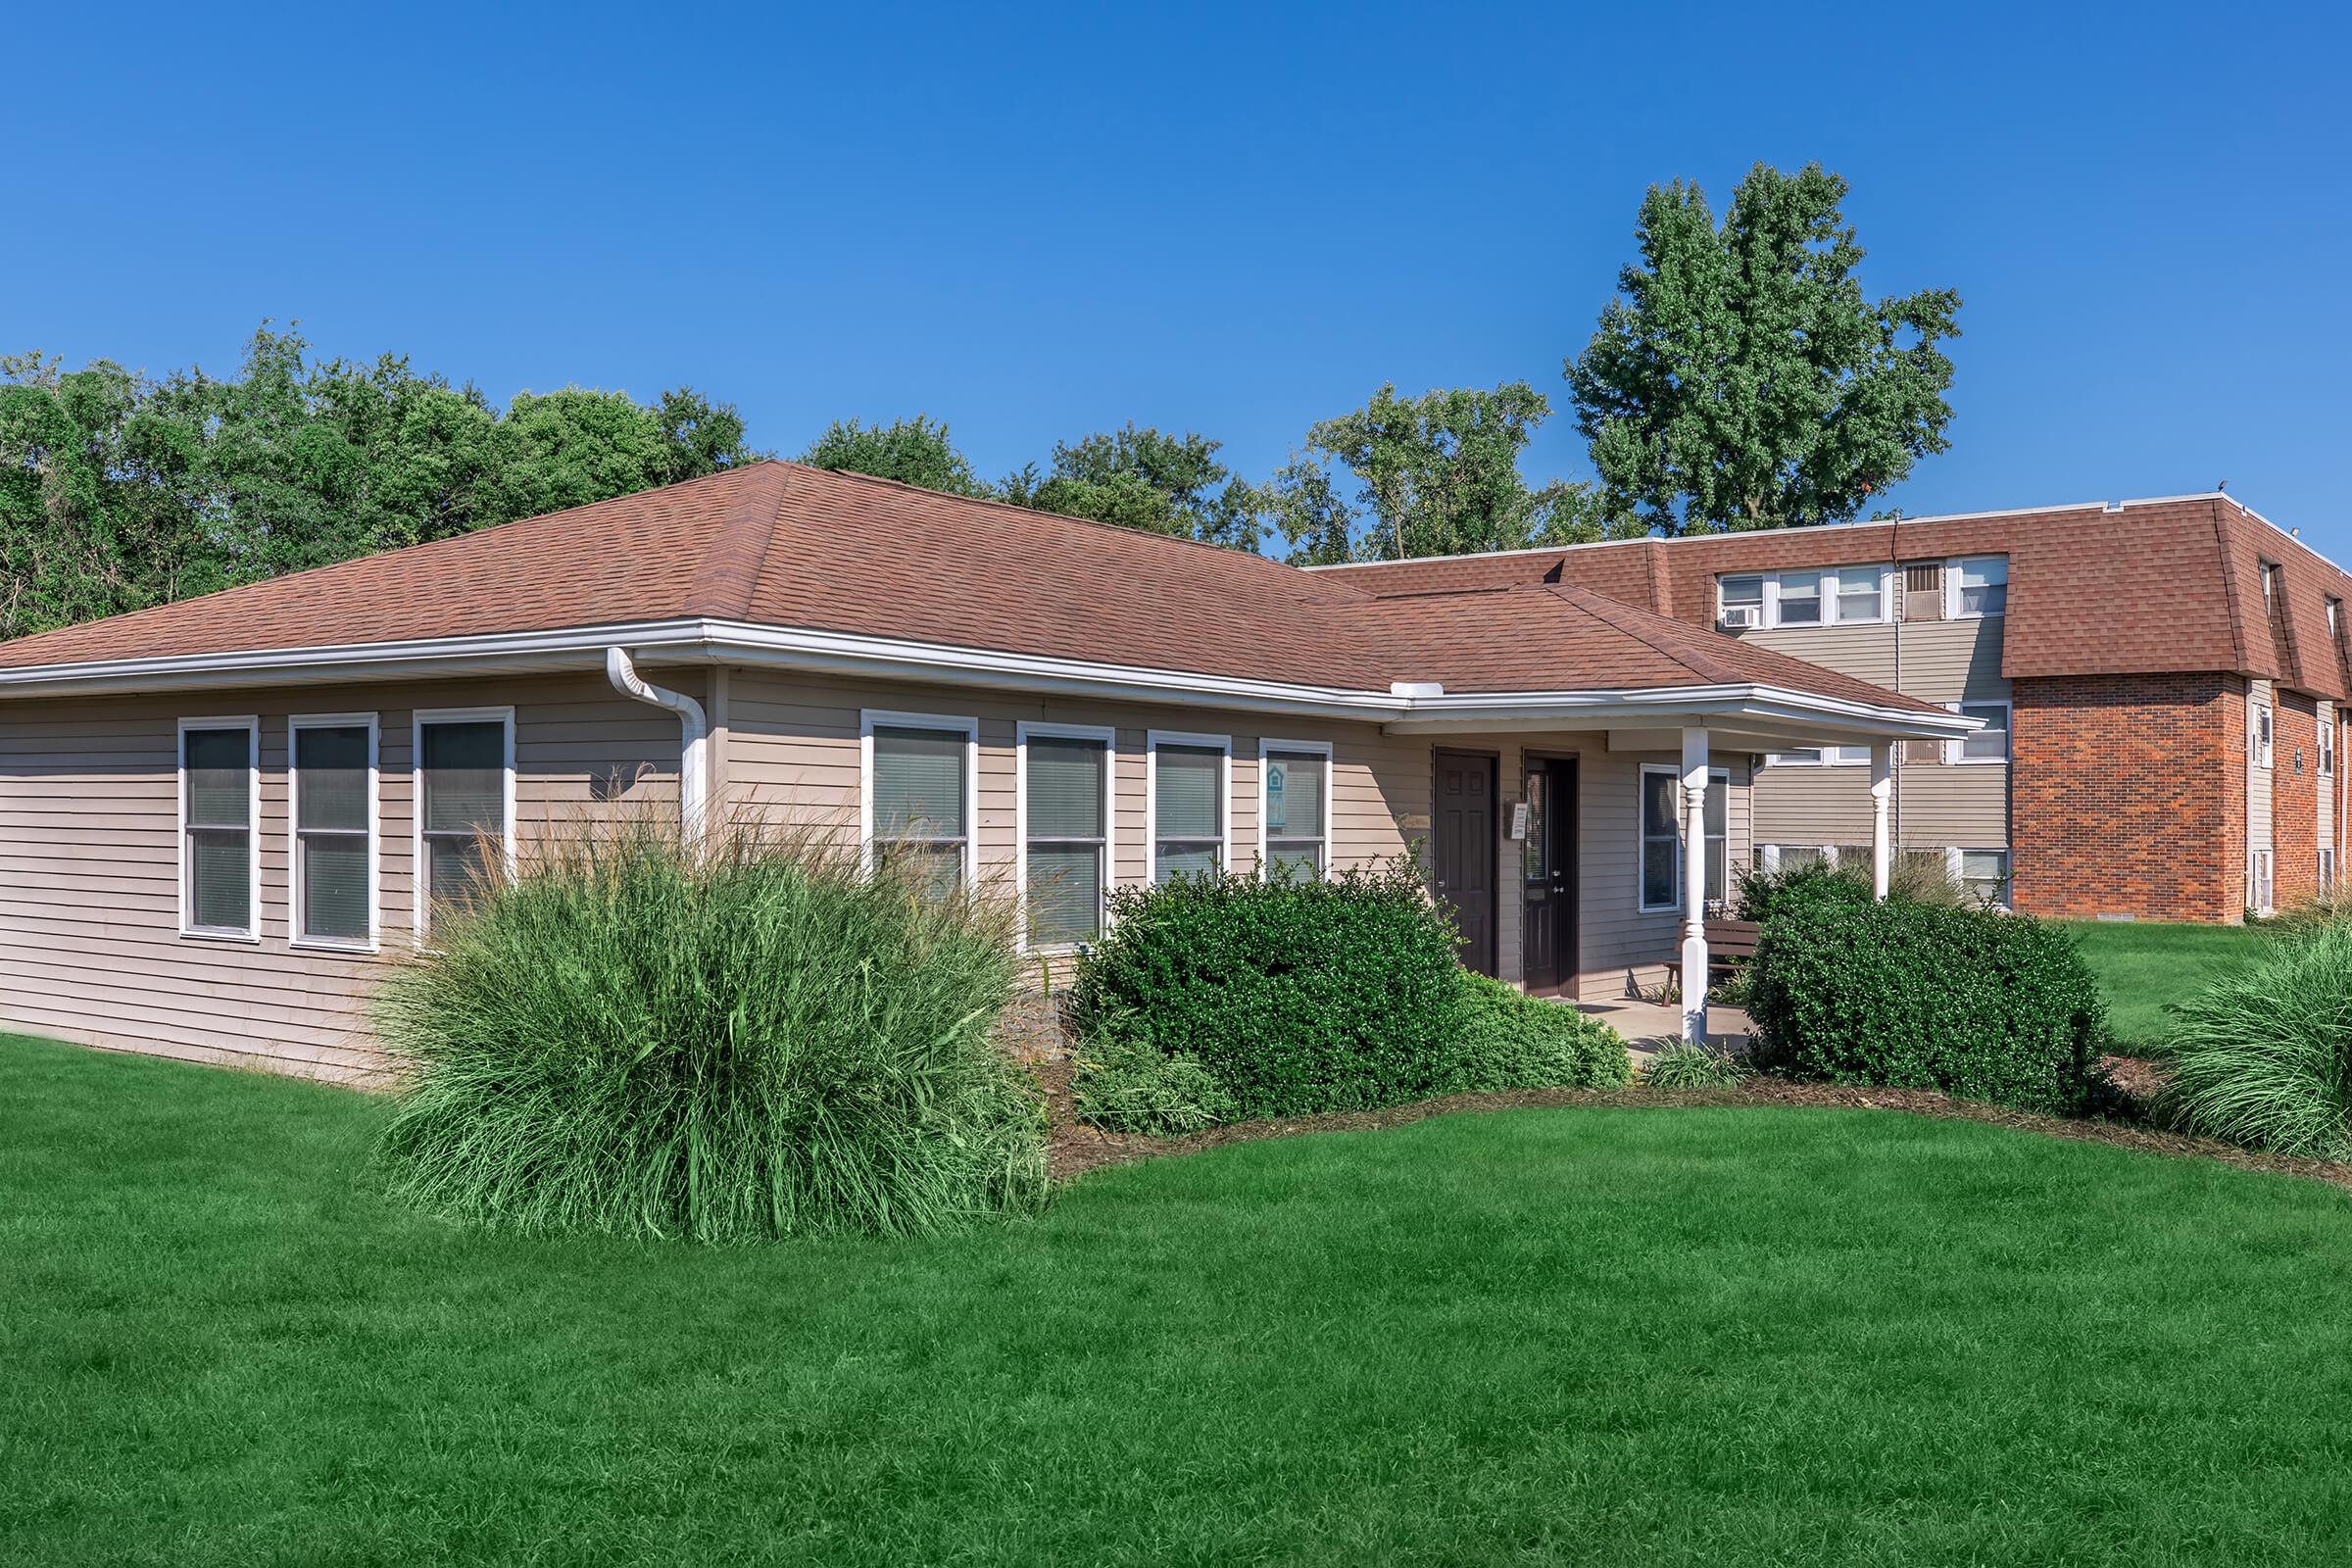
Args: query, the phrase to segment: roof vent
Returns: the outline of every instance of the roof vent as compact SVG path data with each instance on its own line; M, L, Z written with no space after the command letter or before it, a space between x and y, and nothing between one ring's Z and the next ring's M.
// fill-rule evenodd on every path
M1444 695L1443 683L1427 682L1393 681L1389 687L1393 696L1412 700L1436 698Z
M2106 502L2103 507L2104 511L2110 513L2118 513L2124 510L2125 504L2122 500Z
M1566 558L1564 557L1550 567L1544 575L1542 580L1545 583L1558 583L1562 581Z

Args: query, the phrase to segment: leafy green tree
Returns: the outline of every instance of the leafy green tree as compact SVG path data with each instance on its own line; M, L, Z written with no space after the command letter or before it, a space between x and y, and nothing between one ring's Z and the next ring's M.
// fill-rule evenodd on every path
M1220 442L1190 432L1179 436L1130 423L1118 431L1092 434L1075 443L1055 443L1051 469L1041 478L1033 465L1008 477L1000 490L1004 498L1033 508L1247 550L1257 548L1260 529L1250 487L1235 484L1231 471L1215 459Z
M1588 348L1565 367L1573 400L1611 510L1633 509L1667 533L1764 528L1850 519L1872 495L1903 479L1919 457L1946 450L1952 365L1937 344L1958 334L1959 296L1946 288L1870 302L1851 273L1865 254L1840 213L1847 182L1814 163L1791 176L1759 162L1742 181L1720 227L1695 183L1651 188L1642 204L1637 233L1642 260L1627 268Z
M643 407L622 394L572 388L546 396L518 395L503 416L474 388L458 389L389 354L371 363L312 359L301 335L264 325L250 342L238 376L222 380L192 368L154 381L103 361L72 373L40 354L0 361L0 635L16 636L715 471L751 459L737 413L681 387Z
M986 498L996 494L952 442L948 425L919 415L912 419L867 426L855 419L835 421L803 455L800 461L817 468L858 472L957 495Z
M1622 536L1645 530L1604 511L1592 486L1561 480L1531 490L1518 467L1520 456L1549 409L1547 400L1522 381L1491 389L1439 389L1415 398L1398 397L1393 384L1382 386L1362 409L1313 425L1306 446L1254 494L1260 514L1291 540L1291 561L1307 564L1481 552ZM1358 486L1352 503L1340 496L1332 465L1345 468Z

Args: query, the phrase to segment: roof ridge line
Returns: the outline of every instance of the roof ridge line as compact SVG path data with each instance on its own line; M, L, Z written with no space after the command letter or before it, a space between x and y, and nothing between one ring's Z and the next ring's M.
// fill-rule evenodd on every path
M1624 623L1615 612L1631 611L1638 614L1671 621L1671 617L1644 611L1592 590L1561 582L1537 586L1585 611L1624 634L1633 637L1690 671L1716 682L1738 682L1749 679L1744 674L1702 654L1694 654L1666 645L1641 626ZM1680 631L1684 629L1681 622L1670 622Z
M745 616L755 601L760 574L779 521L782 496L791 476L779 464L775 503L764 508L753 507L732 511L711 529L696 563L695 574L685 593L683 612L690 615Z

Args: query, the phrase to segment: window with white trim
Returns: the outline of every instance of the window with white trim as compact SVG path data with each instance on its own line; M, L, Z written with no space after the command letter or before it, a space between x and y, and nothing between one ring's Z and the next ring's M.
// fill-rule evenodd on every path
M865 716L865 834L869 863L876 869L909 870L919 884L940 897L967 890L975 867L971 830L975 785L977 720L868 712Z
M293 823L293 938L294 942L369 950L376 942L376 804L377 729L374 713L359 715L296 716L289 720L289 778Z
M1164 883L1178 875L1210 875L1225 866L1231 746L1225 737L1163 737L1154 731L1150 737L1150 785L1152 874L1154 883Z
M1871 759L1869 746L1865 744L1792 749L1768 755L1767 765L1780 766L1844 766L1869 765Z
M2004 907L2009 905L2010 856L2008 850L1956 848L1948 853L1948 866L1952 877L1974 902Z
M2259 767L2266 770L2274 767L2274 727L2273 710L2268 704L2258 704L2253 707L2250 722L2249 745Z
M1718 577L1718 626L1740 629L1885 623L1889 617L1892 567L1883 564L1767 573L1738 573Z
M183 935L258 939L259 872L255 836L259 808L259 719L254 717L181 721L179 728L179 753L181 928Z
M1094 941L1102 933L1108 870L1114 745L1109 729L1021 724L1018 729L1021 850L1027 940L1036 947L1056 947Z
M2005 614L2008 558L2001 556L1956 559L1948 563L1945 577L1947 600L1945 611L1947 619L1980 618Z
M1965 717L1982 719L1985 727L1949 743L1953 761L1961 763L2004 763L2011 760L2011 705L2005 702L1987 703L1963 703L1955 705L1955 710Z
M512 710L419 712L415 719L417 858L419 889L416 911L416 929L426 930L435 905L462 906L477 897L513 859L514 722Z
M2335 854L2332 848L2320 848L2317 853L2317 868L2318 890L2322 897L2329 897L2334 893L2335 870Z
M1644 764L1641 770L1640 907L1644 913L1677 910L1682 906L1681 818L1683 802L1679 769L1665 764ZM1727 901L1729 873L1728 810L1729 769L1710 768L1703 804L1704 901L1717 906Z
M2319 776L2332 779L2335 771L2335 721L2332 713L2323 709L2320 722L2316 727Z
M1261 820L1266 869L1282 864L1308 878L1320 878L1329 871L1329 795L1332 759L1329 746L1270 741L1261 743Z
M2259 849L2249 857L2248 893L2249 906L2258 913L2271 913L2275 906L2274 860L2272 851Z

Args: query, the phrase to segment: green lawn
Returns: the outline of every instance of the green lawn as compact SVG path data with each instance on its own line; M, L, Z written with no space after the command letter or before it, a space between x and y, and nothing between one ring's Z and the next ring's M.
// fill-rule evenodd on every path
M2170 1030L2166 1004L2188 999L2229 968L2252 956L2269 937L2260 927L2093 920L2058 922L2079 934L2085 956L2108 999L2111 1027L2120 1043L2136 1046L2160 1042Z
M373 1103L328 1089L12 1040L0 1052L0 1561L29 1563L747 1562L951 1563L2322 1563L2352 1540L2351 1195L2316 1184L1895 1113L1740 1109L1523 1111L1257 1145L1103 1172L1069 1189L1041 1220L946 1241L711 1250L465 1235L386 1208L365 1179Z

